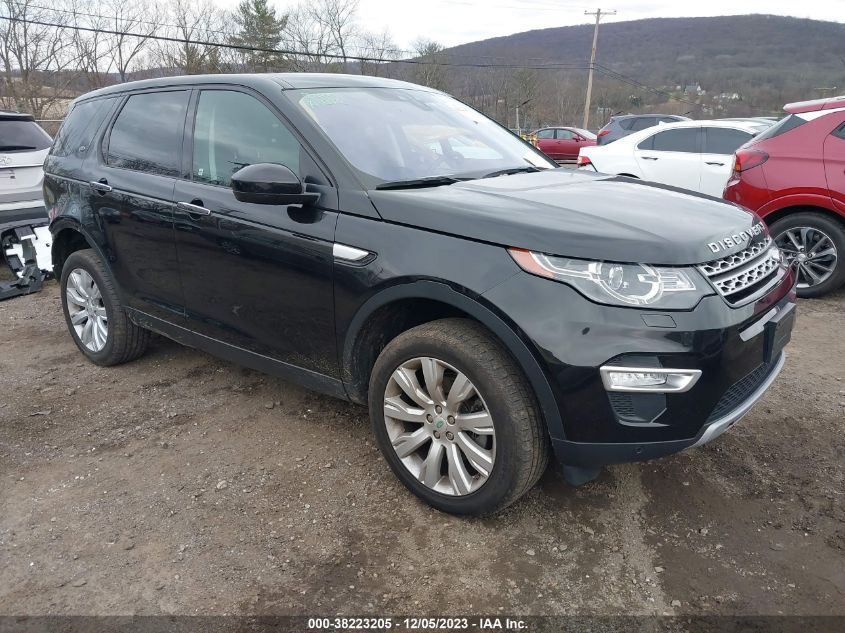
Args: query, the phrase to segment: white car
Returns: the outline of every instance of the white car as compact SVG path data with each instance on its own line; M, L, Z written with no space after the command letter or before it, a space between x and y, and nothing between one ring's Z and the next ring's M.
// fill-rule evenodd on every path
M578 161L579 168L592 169L604 173L629 176L644 180L670 185L714 196L721 197L731 171L734 151L769 126L768 122L745 120L699 120L664 124L636 132L607 145L585 147L580 150Z
M0 282L0 300L39 290L43 273L50 273L52 266L50 252L51 237L47 226L49 220L43 197L43 165L53 139L37 124L31 115L11 112L0 112L0 265L5 263L14 275L15 281L11 283Z

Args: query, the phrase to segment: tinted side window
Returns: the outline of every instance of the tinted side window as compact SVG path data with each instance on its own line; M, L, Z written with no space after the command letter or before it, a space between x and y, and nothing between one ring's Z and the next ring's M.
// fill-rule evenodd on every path
M556 138L560 140L571 140L574 136L572 132L567 130L557 130L556 134Z
M658 123L658 119L651 117L641 117L635 120L631 128L634 131L640 131L652 127Z
M106 155L106 163L111 166L169 176L178 176L183 127L189 96L188 91L170 91L166 92L145 93L132 95L121 110L111 130Z
M757 141L775 137L790 131L806 123L806 120L796 115L790 114L779 121L764 131L756 137Z
M636 119L630 118L627 119L623 119L618 122L618 125L623 129L627 130L631 130L632 126Z
M111 98L83 102L75 105L61 126L49 154L59 157L65 157L73 155L83 157L87 152L102 121L114 105L115 99Z
M682 129L673 129L658 133L653 136L653 144L651 148L655 151L666 151L692 153L697 153L697 128L684 128Z
M208 90L202 92L198 103L194 131L193 180L230 187L232 174L247 165L258 163L278 163L286 166L296 173L299 171L300 144L274 113L252 96L240 92L224 90Z
M835 136L842 139L845 139L845 123L842 123L832 134Z
M728 155L733 153L742 145L752 138L752 134L739 130L727 128L703 127L705 133L703 153Z
M545 129L537 132L537 139L553 139L554 137L555 131L551 129Z

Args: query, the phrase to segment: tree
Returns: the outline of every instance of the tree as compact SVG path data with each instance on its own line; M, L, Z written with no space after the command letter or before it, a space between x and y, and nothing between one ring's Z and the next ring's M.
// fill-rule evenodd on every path
M392 38L389 32L386 30L380 33L373 33L367 32L360 36L361 42L360 50L362 57L367 57L374 61L361 61L360 66L361 74L366 75L379 76L381 68L389 71L390 66L387 62L395 60L399 55L399 50Z
M279 48L282 41L282 34L288 23L288 14L277 16L275 8L269 6L267 0L242 0L233 15L233 19L238 28L230 43L235 45L261 49L263 51L244 51L243 55L247 66L252 71L268 72L287 68L287 63L283 54L264 51Z
M416 61L421 62L414 65L414 73L417 83L441 90L446 90L446 77L445 68L439 63L442 59L443 46L435 41L423 39L419 39L413 43L413 48L416 54Z
M2 70L0 85L4 106L33 114L37 119L51 114L51 110L65 98L74 73L66 72L74 62L73 43L66 29L67 19L65 14L55 12L31 0L0 0L0 14L7 19L0 20L0 63ZM49 23L60 26L49 26L35 22Z
M222 13L206 0L174 0L167 20L174 25L174 37L178 38L179 42L159 41L156 53L159 63L170 72L174 71L184 74L195 74L221 72L228 70L227 58L224 51L215 44L224 42L228 37L225 31L226 23Z

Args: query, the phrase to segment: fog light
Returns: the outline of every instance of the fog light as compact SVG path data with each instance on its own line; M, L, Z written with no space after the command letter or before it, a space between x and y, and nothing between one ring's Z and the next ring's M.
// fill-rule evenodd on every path
M641 368L618 366L604 366L599 369L605 389L609 391L620 392L643 392L678 393L687 391L696 383L701 374L701 370L688 369Z

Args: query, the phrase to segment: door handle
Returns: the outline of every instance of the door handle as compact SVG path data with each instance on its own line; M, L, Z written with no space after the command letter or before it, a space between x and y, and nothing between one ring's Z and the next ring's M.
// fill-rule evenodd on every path
M724 164L723 162L711 161L706 161L707 166L708 165L719 166L724 166Z
M654 160L654 161L658 160L658 157L646 156L641 157L645 160Z
M99 193L104 194L112 191L112 186L108 185L107 180L103 178L98 181L90 181L89 184L90 188L98 192Z
M186 202L178 202L176 206L179 210L187 212L188 214L195 215L206 216L211 215L212 211L209 209L202 206L200 200L195 200L190 203ZM201 204L194 204L199 203Z

